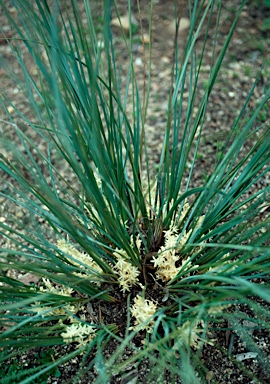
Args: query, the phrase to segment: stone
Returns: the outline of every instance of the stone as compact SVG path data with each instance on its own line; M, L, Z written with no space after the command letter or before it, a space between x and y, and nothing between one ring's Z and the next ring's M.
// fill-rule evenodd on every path
M124 15L126 16L122 16L119 18L117 17L112 19L111 21L111 25L123 29L125 33L128 33L130 29L132 26L133 25L138 26L138 22L136 18L135 17L131 15L131 17L130 19L128 15ZM131 21L131 27L130 25L130 20Z

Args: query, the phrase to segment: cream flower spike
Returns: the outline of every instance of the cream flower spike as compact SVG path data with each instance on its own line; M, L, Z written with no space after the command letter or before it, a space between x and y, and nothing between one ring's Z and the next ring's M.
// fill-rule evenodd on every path
M192 323L189 321L185 322L182 326L178 328L180 332L180 333L177 339L173 348L173 349L177 350L186 345L190 345L192 347L196 349L199 349L200 347L204 342L205 341L201 338L200 334L204 332L204 324L203 320L199 320L194 323Z
M59 240L57 243L58 248L63 252L72 257L69 261L74 265L81 268L81 272L75 272L74 274L80 277L86 277L84 278L91 276L96 284L99 284L98 277L93 273L91 273L91 269L101 274L102 274L102 270L95 261L93 261L91 257L87 254L81 252L74 248L72 244L67 242L64 240ZM87 267L88 265L89 269Z
M78 347L84 346L90 342L96 337L96 333L95 328L87 324L77 323L73 323L73 324L66 326L66 327L65 331L60 334L62 337L65 343L69 344L67 343L75 342L79 344Z
M151 317L154 315L157 309L157 306L153 301L145 299L138 294L134 299L134 303L130 310L132 316L135 317L134 326L129 328L132 330L135 329L145 323L141 328L143 331L144 329L149 333L151 333L155 322Z
M139 270L129 262L126 260L128 257L127 253L123 250L119 250L117 249L113 254L113 256L117 259L117 263L114 265L113 270L117 273L119 277L118 278L119 283L123 292L128 291L130 291L131 287L138 283L138 277L140 274Z

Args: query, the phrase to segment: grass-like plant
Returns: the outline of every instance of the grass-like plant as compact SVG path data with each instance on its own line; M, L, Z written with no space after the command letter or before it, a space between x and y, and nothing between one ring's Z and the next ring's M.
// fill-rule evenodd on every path
M189 2L190 28L184 51L179 60L176 37L171 89L168 99L167 121L158 167L150 163L147 145L147 109L151 79L151 57L147 68L143 93L139 91L133 66L131 30L128 39L123 33L130 62L125 84L121 83L110 25L112 5L110 0L104 0L103 33L97 36L90 1L84 1L84 19L76 1L50 3L45 0L16 0L17 17L11 14L5 2L1 2L12 29L13 36L7 39L21 70L9 72L27 99L32 110L27 114L2 94L1 103L7 117L1 120L2 130L9 133L1 137L1 196L5 198L5 212L0 221L1 244L0 307L1 326L0 345L0 364L11 364L17 355L28 354L28 368L15 373L20 383L31 383L77 356L79 364L72 382L96 370L96 382L105 383L114 375L121 375L127 367L154 366L145 382L154 380L155 376L167 378L172 384L179 376L185 384L203 381L207 370L200 360L200 353L207 344L218 346L218 340L213 339L211 331L227 324L228 329L235 329L263 359L262 352L245 332L241 319L250 317L257 328L269 328L269 312L266 305L269 300L269 217L261 215L269 204L269 186L261 186L260 181L270 169L270 138L269 125L256 123L256 119L267 103L270 93L268 88L254 110L250 111L249 102L255 88L254 84L224 144L218 160L199 186L192 185L205 125L207 104L243 5L237 12L235 20L219 53L214 52L223 1ZM217 19L211 66L202 99L197 98L204 56L208 49L207 36L214 12ZM41 360L39 365L31 364L32 352L54 347L54 361ZM196 41L203 26L206 30L201 50L197 52ZM182 1L175 21L177 30L181 16ZM28 285L24 279L27 273L36 283ZM10 383L13 377L9 371L2 383ZM109 346L115 349L111 356L106 352ZM150 20L153 13L153 2L150 2ZM183 103L187 90L187 103Z

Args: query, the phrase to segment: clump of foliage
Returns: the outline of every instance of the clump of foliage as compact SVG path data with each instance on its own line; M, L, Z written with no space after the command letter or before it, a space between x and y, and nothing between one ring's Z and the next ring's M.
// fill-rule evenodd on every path
M125 37L130 59L130 65L125 84L121 85L110 27L111 1L104 1L103 34L97 37L90 2L84 4L85 20L83 21L76 1L71 1L68 7L61 7L61 2L51 5L46 1L36 0L33 7L28 0L16 0L17 18L13 18L6 5L2 4L14 33L9 42L20 69L17 80L32 106L30 116L2 95L1 102L8 118L2 123L17 134L17 146L2 136L2 146L8 155L1 155L0 165L3 188L0 194L23 211L23 218L7 213L0 223L0 232L5 240L1 247L0 306L1 326L0 347L10 352L0 355L0 362L9 361L18 354L40 347L53 346L60 356L53 361L20 373L24 383L30 382L77 356L82 360L78 377L96 366L97 382L105 382L132 364L138 365L146 359L164 375L170 361L170 382L178 375L187 383L197 383L197 375L204 377L204 368L197 357L204 345L217 343L211 336L211 324L225 320L242 330L241 318L248 316L235 309L240 303L250 307L258 328L269 328L269 312L255 300L269 301L269 216L261 220L260 215L269 204L269 186L252 189L270 170L270 132L267 123L257 125L256 120L269 99L269 88L253 112L247 108L255 83L233 126L216 164L199 186L193 187L192 182L204 129L207 104L242 7L238 11L234 22L221 50L217 56L214 47L208 82L201 101L196 98L212 14L217 11L217 35L222 3L213 0L189 3L191 26L182 60L178 59L176 39L171 91L168 102L167 122L157 172L149 160L145 136L150 72L142 98L138 88L132 60L132 40ZM202 51L196 52L196 40L203 26L207 26ZM29 273L40 280L30 286L20 280L20 274ZM106 359L102 354L111 341L117 346L113 355ZM189 91L186 111L183 104L186 83ZM182 9L181 3L176 23L178 29ZM131 347L132 353L124 359L124 351ZM246 144L253 143L247 151L241 151ZM131 114L127 108L132 100Z

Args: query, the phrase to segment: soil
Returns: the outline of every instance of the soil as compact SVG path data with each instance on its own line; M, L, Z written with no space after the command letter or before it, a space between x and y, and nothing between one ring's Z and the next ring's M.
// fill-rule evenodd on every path
M192 182L194 186L201 185L201 181L213 168L238 113L245 101L258 74L258 70L264 65L249 105L250 110L256 107L270 82L270 48L269 44L270 30L264 28L264 20L270 16L270 10L255 0L249 2L244 8L236 28L216 84L210 97L206 114L207 129L203 133L201 145L201 160L196 168ZM149 149L149 158L154 172L158 163L166 124L167 105L169 96L172 55L174 42L174 2L170 0L155 0L154 5L151 85L146 126L146 138ZM212 325L212 337L218 340L219 348L207 344L203 349L200 358L208 370L202 382L241 384L264 383L270 382L270 373L267 369L267 361L263 364L266 368L262 370L257 357L246 358L242 353L249 354L248 346L242 342L237 332L224 330L229 324ZM143 48L140 29L135 30L133 37L133 59L139 87L143 91L145 78L144 59L149 60L147 44ZM239 0L226 0L223 5L216 45L216 58L230 29ZM7 76L6 69L0 67L1 87L18 108L31 118L32 112L24 97ZM204 93L204 84L207 79L212 58L212 47L214 43L216 15L212 20L207 40L207 52L202 65L202 75L198 89L197 104ZM123 375L116 375L111 382L124 384L145 383L145 376L150 370L149 362L143 361L137 368L133 367ZM125 83L128 66L128 56L124 42L118 27L114 25L112 29L114 36L116 59L122 70L121 80ZM54 374L46 378L46 382L51 384L74 382L80 358L76 358L59 367L60 377ZM137 1L133 0L131 4L132 13L135 20L141 20L145 41L148 37L149 13L149 1L140 0L140 12L138 12ZM266 357L270 358L270 334L264 330L251 330L251 336ZM0 219L13 215L18 218L25 213L13 205L9 205L1 195ZM9 46L4 41L0 39L0 54L12 69L19 71ZM0 110L0 131L20 145L13 135L4 113ZM40 350L21 356L20 363L25 367L36 364ZM108 323L116 322L124 332L121 315L126 309L122 301L114 310L115 316ZM94 368L78 380L78 383L93 383L97 375ZM179 55L181 56L187 35L186 28L180 31L179 46ZM8 37L12 36L3 12L0 16L0 24ZM119 15L127 15L127 1L117 0ZM270 121L269 109L265 108L259 116L262 125ZM118 344L113 340L108 345L105 352L105 358L110 357ZM98 316L101 311L103 317L108 316L105 309L96 304L93 308L93 315ZM254 190L270 184L270 175L266 175L259 185L255 185ZM101 16L101 2L93 0L96 15ZM202 31L197 40L198 51L203 43L204 35ZM20 278L26 282L36 278L22 273ZM132 355L134 349L127 347L124 358ZM242 355L242 368L233 361ZM54 352L57 357L63 352L58 346ZM143 341L139 337L134 342L138 348ZM3 155L10 156L4 147L2 148ZM188 10L184 9L183 16L188 18ZM238 307L239 312L247 310L243 307ZM83 1L78 1L80 7L83 8ZM159 382L156 378L151 382ZM7 186L0 186L4 190ZM247 367L251 375L246 372ZM66 346L65 352L70 349ZM27 127L22 128L27 131Z

